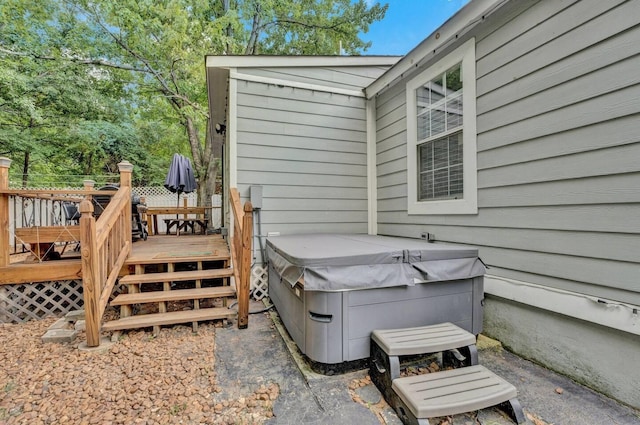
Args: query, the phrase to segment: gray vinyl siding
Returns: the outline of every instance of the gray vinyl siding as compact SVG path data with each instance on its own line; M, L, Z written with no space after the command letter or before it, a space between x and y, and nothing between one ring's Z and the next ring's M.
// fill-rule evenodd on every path
M275 86L256 82L237 81L237 172L238 187L244 202L249 197L249 185L263 186L263 207L260 213L262 236L272 231L282 234L305 233L366 233L368 228L367 197L365 98L296 88ZM261 260L256 239L256 257Z
M380 94L376 100L377 118L377 200L379 234L418 237L422 231L434 233L438 241L479 246L482 259L490 266L490 274L640 305L640 101L640 1L513 1L462 38L459 43L476 36L478 204L478 215L407 215L406 126L405 84L413 76L439 59L441 55Z

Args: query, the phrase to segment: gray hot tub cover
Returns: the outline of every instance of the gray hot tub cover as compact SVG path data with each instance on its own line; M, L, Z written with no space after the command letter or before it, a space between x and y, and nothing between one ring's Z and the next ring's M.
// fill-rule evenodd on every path
M267 253L270 264L279 276L293 286L302 276L305 290L314 291L333 291L413 285L419 283L435 281L460 280L484 275L485 267L479 259L477 249L473 248L429 243L422 240L368 235L304 234L273 237L267 240Z

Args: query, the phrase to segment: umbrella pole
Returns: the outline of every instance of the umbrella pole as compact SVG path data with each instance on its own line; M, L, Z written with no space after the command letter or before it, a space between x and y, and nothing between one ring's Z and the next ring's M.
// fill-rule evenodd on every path
M180 228L179 215L177 212L176 217L177 224L176 229L176 236L179 236ZM180 206L180 191L177 191L177 208L181 207Z

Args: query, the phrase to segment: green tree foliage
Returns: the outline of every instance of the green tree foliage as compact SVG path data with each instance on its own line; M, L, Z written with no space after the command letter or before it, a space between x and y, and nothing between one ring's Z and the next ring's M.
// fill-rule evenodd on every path
M0 152L38 153L80 173L112 170L115 163L124 156L144 171L148 181L156 181L162 174L156 170L166 167L174 151L191 154L199 183L200 199L209 200L214 188L214 180L218 172L221 136L206 133L208 116L204 66L205 54L261 54L338 55L340 46L349 54L360 54L370 46L358 36L375 21L383 18L387 7L376 4L370 7L362 0L0 0Z

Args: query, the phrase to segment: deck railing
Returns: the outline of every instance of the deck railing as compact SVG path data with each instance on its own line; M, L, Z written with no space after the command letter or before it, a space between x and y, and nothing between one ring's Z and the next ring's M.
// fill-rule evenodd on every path
M118 164L120 172L120 187L107 206L97 222L93 214L94 208L92 202L86 199L80 203L80 235L85 314L87 342L87 346L94 347L99 345L101 320L119 273L131 251L132 239L131 175L133 167L129 162L122 162Z
M234 275L238 300L238 328L247 328L248 322L251 264L253 255L252 249L253 231L253 209L251 202L247 201L242 209L239 193L236 188L230 188L231 206L231 210L233 214L233 234L231 240L231 251Z

